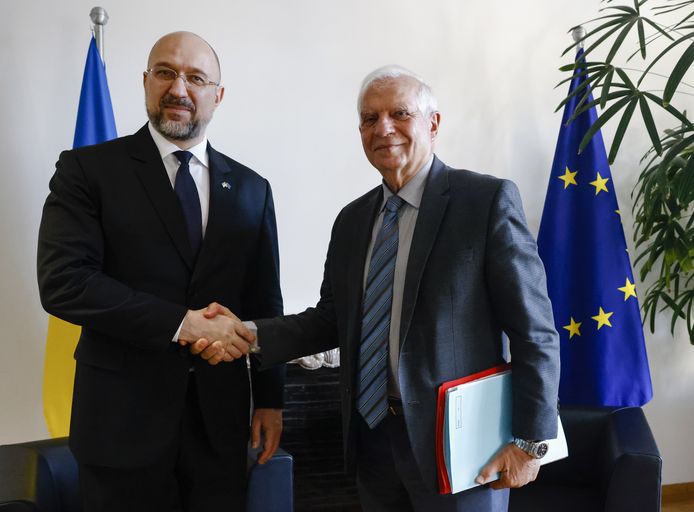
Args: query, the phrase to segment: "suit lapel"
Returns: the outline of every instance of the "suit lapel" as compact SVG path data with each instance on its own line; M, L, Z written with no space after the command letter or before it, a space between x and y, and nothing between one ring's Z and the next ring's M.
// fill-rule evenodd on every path
M194 263L194 259L187 236L183 214L179 201L172 187L160 155L146 125L132 136L131 158L134 162L134 169L171 238L175 246L188 267L192 270Z
M349 365L349 361L353 359L354 354L360 342L362 298L363 292L364 268L367 250L372 237L373 225L383 200L382 186L379 186L368 194L362 207L357 207L352 218L344 219L348 223L349 235L347 242L351 248L348 263L348 285L346 303L349 308L347 325L354 329L347 337L347 342L353 344L346 355L349 359L344 363Z
M225 238L229 225L239 214L236 204L238 183L234 180L232 170L226 160L208 143L209 167L210 178L209 183L209 205L207 226L196 265L196 275L204 269L211 268L210 260L224 247L230 243L229 238Z
M448 193L448 172L445 166L438 158L434 158L422 198L413 236L406 273L403 295L400 335L400 343L401 347L407 336L412 318L422 276L429 255L437 237L438 231L446 210L449 198Z

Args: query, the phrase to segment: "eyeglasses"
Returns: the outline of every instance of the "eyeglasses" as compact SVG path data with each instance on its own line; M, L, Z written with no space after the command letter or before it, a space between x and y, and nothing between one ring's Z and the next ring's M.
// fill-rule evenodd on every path
M200 88L211 85L215 86L219 86L221 83L208 80L206 76L198 73L190 73L178 72L167 67L157 66L144 71L146 75L151 76L158 81L165 83L170 83L180 77L187 87Z

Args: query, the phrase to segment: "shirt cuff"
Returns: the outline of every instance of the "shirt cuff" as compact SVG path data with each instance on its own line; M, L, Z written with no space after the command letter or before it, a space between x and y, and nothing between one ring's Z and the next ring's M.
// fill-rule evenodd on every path
M173 343L177 343L180 335L185 318L184 316L184 320L182 320L176 332L173 337L172 341Z
M258 339L258 330L257 326L254 321L243 321L242 324L247 328L253 332L254 335L255 333L256 339L256 345L258 345L259 344Z
M251 330L256 337L255 343L251 345L250 353L254 354L260 354L260 349L258 333L257 325L252 321L242 321L243 325L250 330Z

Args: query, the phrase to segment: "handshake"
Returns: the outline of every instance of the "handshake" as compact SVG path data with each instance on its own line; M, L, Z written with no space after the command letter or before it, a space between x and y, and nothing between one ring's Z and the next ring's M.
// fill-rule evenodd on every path
M199 356L210 364L215 365L223 361L229 362L242 357L253 351L256 347L256 336L253 331L244 326L241 320L227 308L217 303L211 303L207 308L196 310L189 310L184 319L178 339L178 343L183 346L188 346L191 353Z

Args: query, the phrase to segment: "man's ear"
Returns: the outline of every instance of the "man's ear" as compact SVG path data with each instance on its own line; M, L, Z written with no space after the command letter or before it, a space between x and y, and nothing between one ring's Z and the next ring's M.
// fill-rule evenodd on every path
M436 111L431 114L430 121L430 129L431 139L432 141L437 137L440 121L440 112Z
M217 89L215 99L215 107L219 106L220 102L221 103L224 96L225 89L224 86L219 85L221 86L217 86Z

